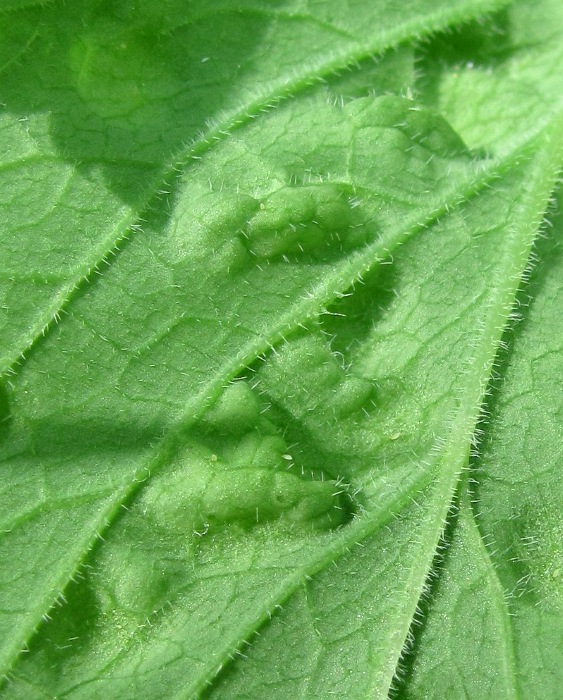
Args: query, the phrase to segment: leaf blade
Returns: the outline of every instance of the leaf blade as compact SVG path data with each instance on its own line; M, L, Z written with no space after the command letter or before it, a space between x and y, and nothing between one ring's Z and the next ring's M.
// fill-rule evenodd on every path
M261 655L270 641L253 643L249 662L230 663L255 628L290 650L301 642L295 626L286 645L279 621L305 622L315 653L291 678L277 678L275 689L298 696L326 696L337 687L344 693L359 669L366 692L387 696L462 472L465 467L498 346L560 161L557 122L526 144L527 130L519 131L497 161L479 163L441 122L403 100L330 99L346 88L354 98L374 76L368 72L364 82L334 80L327 91L310 89L238 129L203 151L153 210L144 226L95 282L89 278L66 302L67 317L35 345L2 397L7 461L18 505L11 526L25 529L37 515L47 557L54 550L48 510L64 509L70 538L71 504L82 506L81 539L64 551L65 567L46 573L24 637L82 562L95 568L78 587L69 586L71 602L32 638L32 662L21 661L6 696L28 691L31 678L53 693L120 698L134 686L137 697L155 697L165 685L170 696L203 693L209 683L217 682L216 692L239 697L254 672L256 692L270 694ZM348 571L363 570L354 583L359 597L383 595L361 558L346 550L363 539L373 547L372 558L387 551L385 526L391 527L411 570L396 558L382 556L378 566L390 568L389 595L367 609L384 641L378 645L353 629L339 651L330 614L317 614L358 602L345 591ZM331 677L331 664L340 657L351 676ZM439 344L455 347L464 365L460 370ZM107 120L118 119L101 96L96 106ZM137 161L134 171L153 178L154 165ZM16 552L34 535L30 529L9 546ZM95 537L107 531L108 541L89 553ZM7 656L14 656L23 637L13 636ZM187 641L182 632L194 623L208 646L193 631ZM395 85L404 85L405 71L399 60ZM185 664L191 665L191 691L186 688ZM92 91L97 82L90 76L80 88ZM62 165L60 189L66 189L66 164ZM130 553L130 542L142 542L140 552ZM410 302L392 301L396 289ZM422 322L412 322L412 308L418 309ZM325 568L338 560L338 576ZM340 610L341 631L349 627ZM388 620L376 617L388 606ZM80 628L80 644L70 632ZM380 264L392 262L389 275Z

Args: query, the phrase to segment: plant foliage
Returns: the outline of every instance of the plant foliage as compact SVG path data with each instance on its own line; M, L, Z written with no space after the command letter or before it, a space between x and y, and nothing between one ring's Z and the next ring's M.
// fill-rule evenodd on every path
M52 0L4 0L0 12L1 377L0 656L3 700L61 698L72 700L361 698L507 700L561 698L563 639L563 427L563 223L556 185L563 158L563 6L559 0L347 0Z

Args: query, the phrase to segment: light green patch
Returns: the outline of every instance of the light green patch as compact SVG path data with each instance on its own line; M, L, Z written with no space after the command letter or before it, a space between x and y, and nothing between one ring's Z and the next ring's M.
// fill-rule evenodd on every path
M257 397L247 383L243 381L238 381L228 387L222 394L212 409L206 416L206 421L213 427L221 431L231 433L239 433L253 427L259 419L260 411L260 405Z
M250 253L258 259L274 259L285 256L306 255L322 257L332 250L348 252L366 242L369 233L361 199L355 196L351 187L328 184L320 184L308 186L282 188L261 201L258 212L252 216L244 233Z
M183 533L187 541L193 537L217 533L218 528L236 524L245 531L275 520L279 527L297 526L306 530L320 530L333 529L344 523L350 514L343 488L333 481L312 481L291 472L278 469L233 465L224 462L213 453L195 455L193 449L182 462L182 468L161 477L146 492L141 506L147 517L154 520L156 527L179 534Z

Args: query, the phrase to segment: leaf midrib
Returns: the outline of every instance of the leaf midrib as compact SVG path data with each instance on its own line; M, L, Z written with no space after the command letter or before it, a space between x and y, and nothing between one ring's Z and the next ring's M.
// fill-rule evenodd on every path
M427 558L427 564L420 583L420 599L423 592L424 583L431 569L461 475L468 466L472 439L479 420L489 384L492 380L495 360L501 347L501 342L522 282L526 272L542 215L556 182L563 149L563 113L559 113L543 134L544 150L538 150L540 163L535 164L535 181L530 182L519 207L522 217L520 230L509 230L510 240L504 255L505 265L498 267L502 272L499 283L492 291L488 317L481 332L482 341L479 352L474 353L470 367L481 368L483 372L475 371L473 380L468 387L453 424L448 443L441 458L444 462L446 480L450 471L449 498L444 498L444 506L438 516L438 529L432 551ZM517 675L513 665L516 658L511 654L512 642L508 637L506 645L504 663L511 668L510 676L514 680ZM465 443L465 456L455 468L456 452L463 458L463 451L458 448ZM417 600L411 611L411 620L405 630L405 641L416 610ZM402 646L396 652L395 668L401 656ZM393 673L388 678L387 690L391 687ZM510 627L505 625L505 632L510 632ZM515 684L509 689L515 694ZM381 698L387 698L387 691ZM536 205L541 202L541 209Z
M494 589L495 596L491 602L496 609L503 625L504 646L499 656L506 669L506 674L511 682L511 687L507 688L509 700L523 700L518 680L516 655L514 645L514 638L507 598L496 568L491 558L490 550L483 540L469 496L469 487L466 490L460 506L466 508L470 520L471 534L475 539L479 555Z

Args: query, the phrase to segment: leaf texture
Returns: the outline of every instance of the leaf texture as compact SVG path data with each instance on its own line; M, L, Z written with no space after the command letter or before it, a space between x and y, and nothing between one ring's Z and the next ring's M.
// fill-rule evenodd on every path
M559 9L549 0L534 4L534 22L526 35L530 4L484 2L353 2L168 2L11 3L0 17L5 42L0 59L3 227L1 441L3 507L0 552L2 698L20 698L475 698L556 698L561 674L561 423L561 201L553 198L563 154ZM546 210L554 226L547 239L540 237Z

